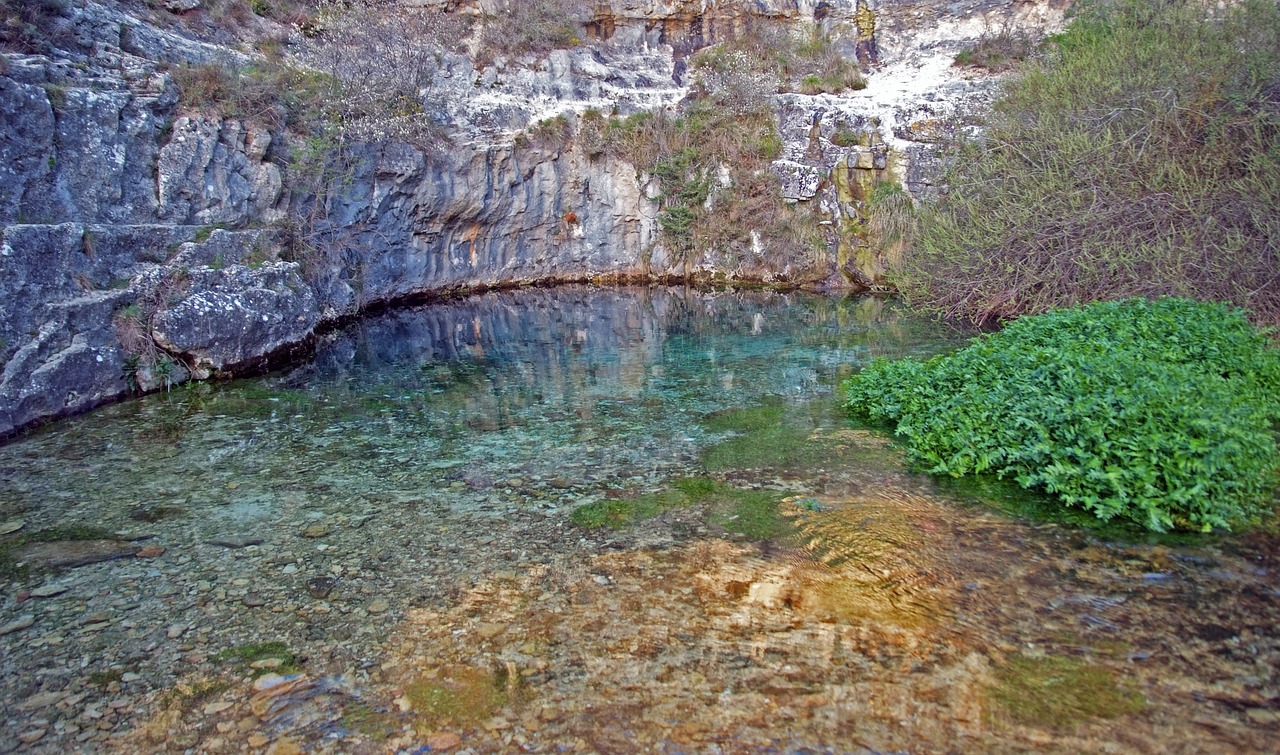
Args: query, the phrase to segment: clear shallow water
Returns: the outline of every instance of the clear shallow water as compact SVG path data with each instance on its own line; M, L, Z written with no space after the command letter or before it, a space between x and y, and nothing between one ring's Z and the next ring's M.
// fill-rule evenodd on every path
M46 429L0 448L0 497L7 517L19 513L36 525L74 519L119 529L134 505L178 507L190 514L192 532L226 534L227 527L252 530L282 513L285 498L303 496L319 511L341 508L361 499L444 496L455 507L487 506L489 498L446 493L461 477L490 482L522 477L552 477L581 493L605 481L658 478L691 465L714 437L698 423L702 416L775 396L797 403L830 395L842 374L873 355L929 355L958 342L947 327L908 317L893 305L872 299L857 302L770 293L717 294L665 289L564 289L502 293L384 315L327 338L308 365L262 379L192 386L122 404Z
M184 387L55 424L0 447L0 523L23 522L15 537L53 527L85 526L143 536L163 554L3 578L0 625L31 623L0 637L0 746L27 741L43 751L231 751L268 744L342 753L434 750L635 752L942 751L1265 751L1280 735L1280 598L1274 537L1253 535L1184 546L1111 544L1074 528L1017 522L908 470L886 437L849 424L834 407L837 382L870 357L926 356L958 346L966 336L882 300L658 289L568 288L497 293L382 315L326 337L307 364L259 379ZM661 491L689 475L773 496L794 534L759 544L741 536L743 514L715 501L677 507L621 530L583 529L569 520L577 508ZM301 676L280 687L257 691L247 656ZM1034 690L1046 678L1107 702L1082 714L1070 689ZM775 428L760 419L776 410L784 421Z

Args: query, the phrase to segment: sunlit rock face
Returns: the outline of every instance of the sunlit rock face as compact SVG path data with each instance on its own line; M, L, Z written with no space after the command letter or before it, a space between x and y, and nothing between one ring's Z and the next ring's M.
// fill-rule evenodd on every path
M834 95L783 94L774 99L783 148L773 167L780 196L791 202L818 204L833 228L859 223L866 188L878 180L897 180L919 197L933 192L938 138L958 108L979 106L991 97L991 78L951 67L954 54L983 34L1009 27L1054 28L1062 14L1053 2L856 0L731 2L614 0L598 7L580 45L541 56L496 59L479 69L464 49L441 57L427 97L451 140L433 152L398 144L354 146L350 176L321 208L289 172L290 138L266 125L180 107L172 67L222 61L241 66L253 58L228 44L270 35L296 45L303 37L256 17L234 32L205 28L199 39L172 17L130 3L72 2L54 19L47 54L6 52L0 87L0 436L39 420L193 377L233 372L305 343L317 326L405 296L543 281L683 276L690 268L665 247L659 217L657 182L623 158L586 149L573 138L582 113L594 109L607 116L675 109L690 93L689 61L698 50L735 38L761 19L830 35L840 52L863 63L868 88ZM876 283L875 260L856 276L859 252L832 234L828 251L829 284ZM262 233L321 215L319 243L285 248L279 233ZM777 270L744 270L708 256L694 266L706 275L771 277ZM553 119L564 118L568 138L543 143L526 135ZM459 13L493 12L490 0L446 4ZM184 0L167 11L202 14L199 0ZM766 252L771 239L753 233L753 245Z

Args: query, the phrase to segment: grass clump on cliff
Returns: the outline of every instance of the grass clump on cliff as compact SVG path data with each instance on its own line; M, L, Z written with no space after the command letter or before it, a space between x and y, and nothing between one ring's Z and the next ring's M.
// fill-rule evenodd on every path
M593 7L584 0L503 0L496 5L496 13L485 17L483 27L479 35L477 67L484 68L500 56L544 55L554 50L571 48L581 43L584 36L584 24L591 19Z
M780 92L800 92L806 94L832 93L866 88L866 83L856 58L845 56L832 36L817 29L808 34L799 34L785 25L766 20L760 20L747 26L743 33L728 41L702 51L693 58L691 68L700 87L713 93L736 90L735 94L743 97L744 104Z
M1036 49L1037 42L1034 36L1007 25L1002 28L985 33L972 45L962 50L954 59L954 66L980 68L997 73L1013 69L1032 56Z
M74 34L64 23L65 10L70 6L70 0L0 0L0 50L4 50L22 53L45 53L52 46L65 41Z
M734 89L717 94L706 94L688 104L680 115L672 116L662 111L603 121L602 116L584 117L579 133L587 133L586 150L598 154L606 153L630 162L642 174L657 178L660 189L659 214L664 249L672 261L681 263L687 276L709 267L752 278L777 270L784 279L806 280L823 274L826 251L815 208L788 206L779 195L776 178L768 169L783 147L768 100L742 96Z
M1231 302L1251 310L1260 322L1280 322L1280 260L1275 247L1280 225L1280 8L1267 0L1253 0L1217 6L1186 0L1116 0L1083 4L1064 33L1054 38L1009 81L978 137L956 146L943 200L927 214L921 235L897 282L913 304L980 321L1000 320L1094 300L1170 295Z
M1271 507L1280 464L1273 423L1280 419L1280 355L1239 309L1166 297L1157 301L1135 299L1090 305L1017 320L1001 332L974 340L966 349L926 361L875 361L846 384L847 406L856 415L892 424L914 461L932 473L956 476L991 472L1056 496L1066 506L1087 510L1101 520L1128 519L1154 531L1222 529L1254 519Z

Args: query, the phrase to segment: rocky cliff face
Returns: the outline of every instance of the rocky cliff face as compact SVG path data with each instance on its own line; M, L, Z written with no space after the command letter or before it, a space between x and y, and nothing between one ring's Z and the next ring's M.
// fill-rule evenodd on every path
M690 92L686 66L690 53L737 34L753 17L821 28L869 66L867 89L843 95L780 95L776 104L784 148L774 167L782 194L791 201L820 203L834 227L857 221L861 194L875 177L895 176L917 193L928 193L931 123L989 94L989 78L961 75L949 65L958 49L1005 19L1044 28L1058 22L1060 12L1043 2L905 0L770 0L754 3L614 0L587 26L595 41L538 58L499 59L479 72L464 53L442 56L433 85L453 143L430 154L403 144L366 144L351 154L351 173L321 208L289 179L289 136L249 120L227 119L179 106L173 66L222 60L244 65L252 54L198 39L159 4L75 0L52 17L53 42L42 54L5 53L0 80L0 437L46 417L79 411L135 391L162 388L188 378L235 372L307 342L318 326L373 304L425 293L542 281L658 277L686 272L663 246L654 180L620 157L590 153L570 138L546 143L520 136L560 116L571 126L586 109L625 114L673 107ZM323 209L322 242L292 253L281 248L277 223ZM832 271L857 265L856 251L834 241L827 262ZM202 12L196 0L170 7L188 16ZM487 10L483 1L460 4L463 13Z

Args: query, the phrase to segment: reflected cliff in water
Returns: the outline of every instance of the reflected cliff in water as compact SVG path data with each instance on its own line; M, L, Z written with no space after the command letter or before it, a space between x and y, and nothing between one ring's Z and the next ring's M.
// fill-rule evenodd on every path
M383 315L331 336L319 347L312 362L285 375L283 386L327 386L331 397L379 395L403 403L400 412L423 411L466 383L466 418L480 427L510 423L532 405L551 406L585 415L600 402L666 396L674 391L707 411L746 397L770 394L809 397L830 391L837 377L873 356L930 353L957 337L947 326L906 315L900 307L883 299L838 299L771 292L715 292L668 288L564 288L498 292Z

